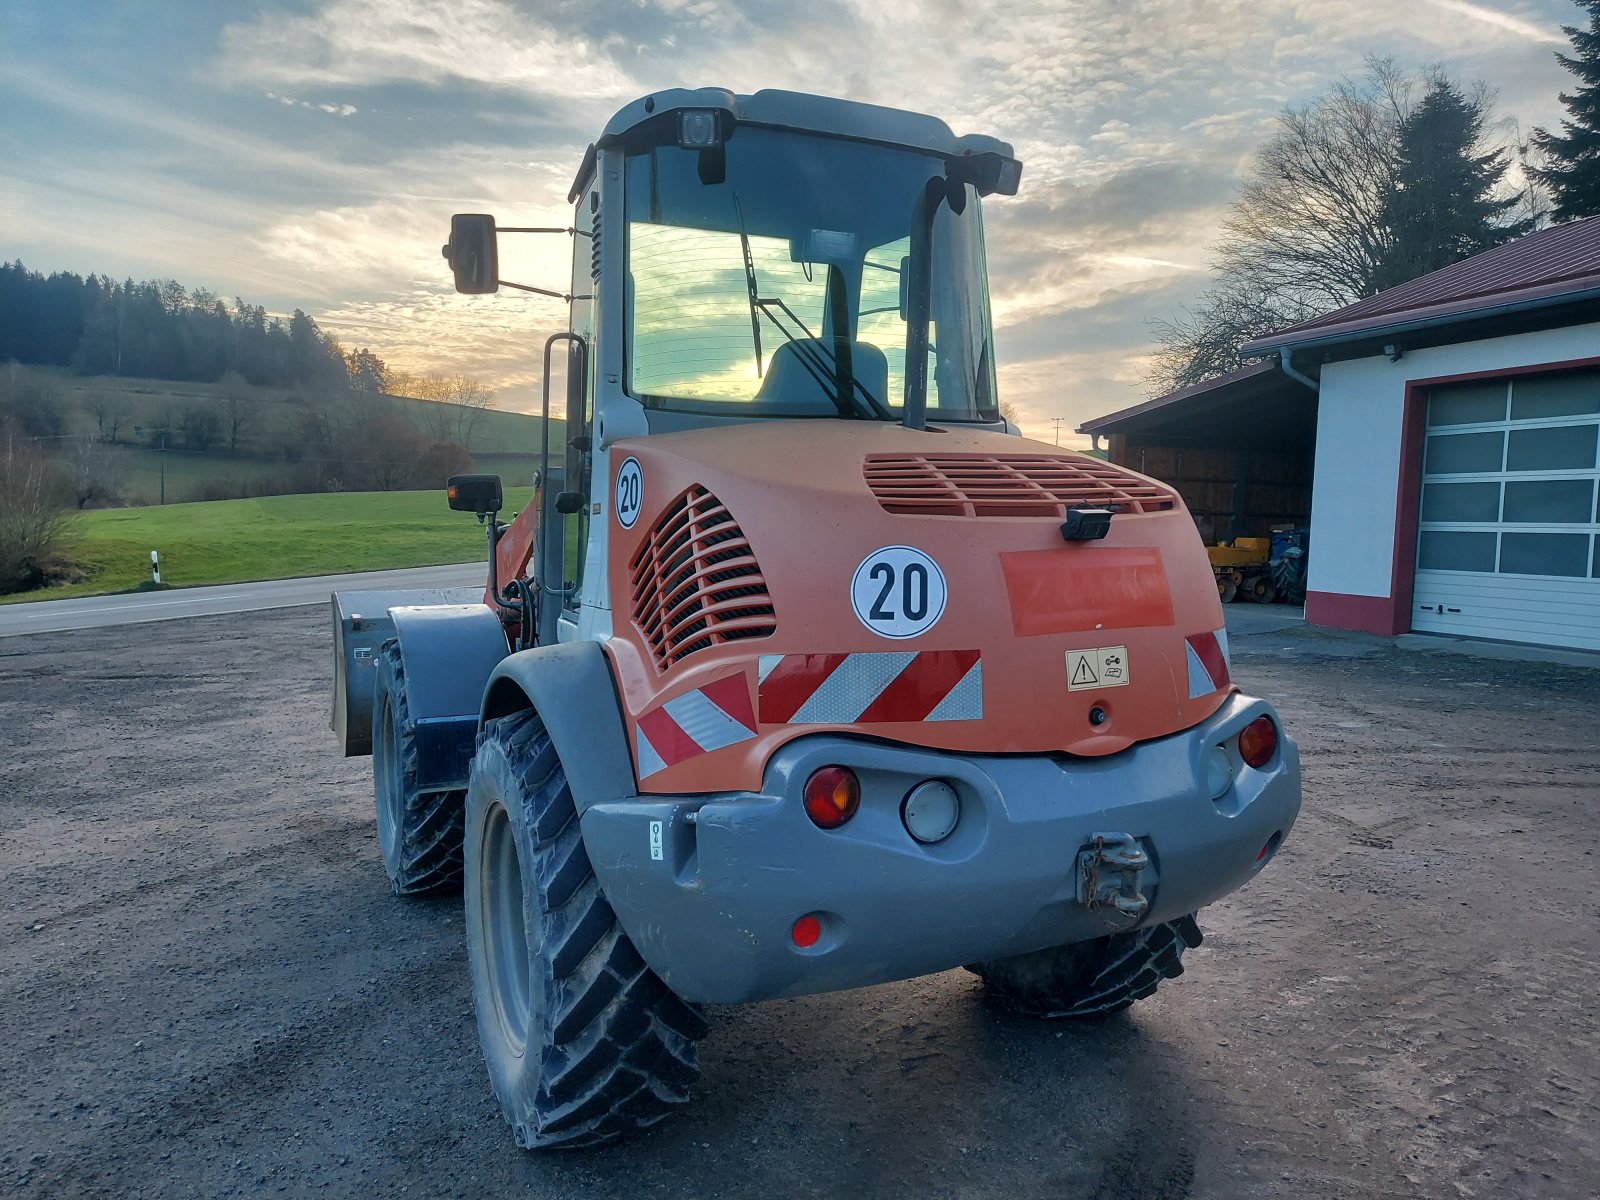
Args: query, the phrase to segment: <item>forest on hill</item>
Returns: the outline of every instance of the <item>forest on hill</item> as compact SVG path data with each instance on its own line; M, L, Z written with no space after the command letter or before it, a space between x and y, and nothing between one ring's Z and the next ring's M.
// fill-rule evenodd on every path
M189 289L176 280L116 281L104 275L57 272L46 275L16 262L0 263L0 362L65 367L79 374L124 376L213 383L231 371L255 386L347 387L352 377L344 350L299 308L287 320L267 313L265 308L236 297L232 305L204 288ZM381 380L371 379L369 390L382 391Z

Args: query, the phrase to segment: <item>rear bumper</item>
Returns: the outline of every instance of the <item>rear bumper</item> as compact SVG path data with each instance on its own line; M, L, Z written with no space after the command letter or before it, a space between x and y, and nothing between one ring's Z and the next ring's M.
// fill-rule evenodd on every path
M1261 869L1293 824L1302 799L1298 751L1285 734L1273 762L1258 772L1233 759L1233 784L1215 801L1205 780L1208 757L1258 714L1277 715L1264 701L1236 695L1198 727L1101 759L1030 756L962 756L834 735L799 738L773 755L762 792L637 799L591 805L581 817L585 843L605 894L646 961L678 994L698 1002L729 1003L826 991L912 977L968 963L1103 936L1111 927L1077 899L1076 858L1097 834L1130 833L1152 859L1141 884L1151 903L1145 924L1192 912L1238 888ZM851 766L861 779L863 799L858 815L838 831L820 831L805 817L799 793L811 771L830 762ZM912 785L931 777L949 781L961 798L961 820L947 840L929 847L912 840L901 822L900 802ZM824 934L814 947L798 949L789 932L799 916L819 913Z

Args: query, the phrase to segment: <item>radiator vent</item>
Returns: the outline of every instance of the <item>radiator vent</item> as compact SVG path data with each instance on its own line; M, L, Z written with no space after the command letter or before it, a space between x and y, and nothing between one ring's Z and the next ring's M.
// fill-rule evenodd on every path
M900 455L868 455L864 469L867 484L883 508L892 514L982 517L1063 517L1071 507L1112 507L1120 511L1147 512L1174 509L1177 499L1171 489L1144 479L1114 464L1091 458L1025 454L1009 455L955 454Z
M664 670L694 652L737 639L769 637L777 627L771 597L748 540L725 506L703 486L692 485L667 506L633 557L629 567L633 602L633 620L649 645L658 667Z

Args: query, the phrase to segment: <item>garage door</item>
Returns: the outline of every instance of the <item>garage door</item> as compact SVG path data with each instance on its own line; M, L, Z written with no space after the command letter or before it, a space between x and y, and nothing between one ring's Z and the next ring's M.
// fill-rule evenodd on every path
M1436 389L1429 397L1412 621L1415 630L1596 650L1600 650L1600 502L1600 370L1528 377Z

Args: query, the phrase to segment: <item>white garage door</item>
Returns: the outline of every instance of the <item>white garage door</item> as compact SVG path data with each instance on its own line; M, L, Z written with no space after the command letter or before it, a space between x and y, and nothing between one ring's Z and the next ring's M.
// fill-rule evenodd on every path
M1412 622L1415 630L1596 650L1600 648L1600 502L1600 370L1436 388L1429 399Z

